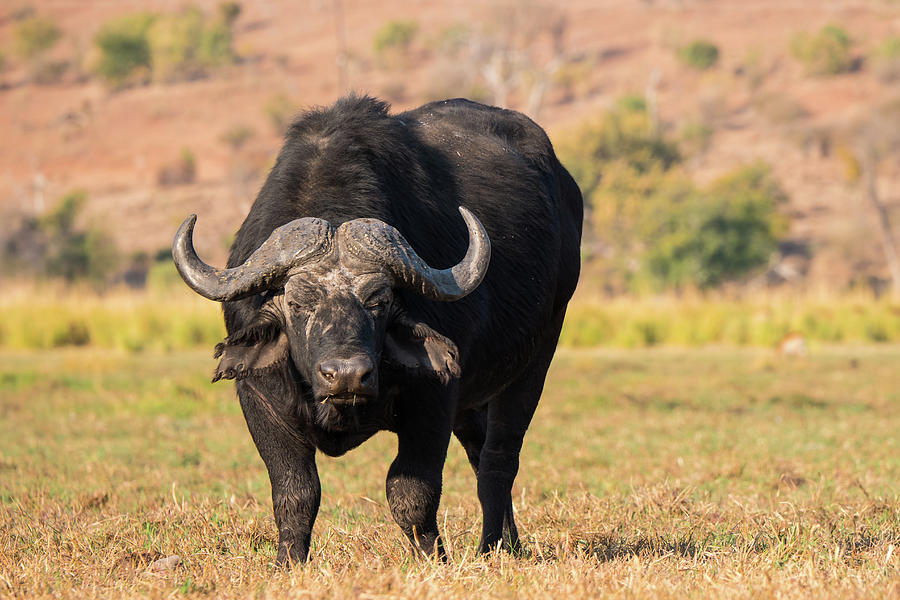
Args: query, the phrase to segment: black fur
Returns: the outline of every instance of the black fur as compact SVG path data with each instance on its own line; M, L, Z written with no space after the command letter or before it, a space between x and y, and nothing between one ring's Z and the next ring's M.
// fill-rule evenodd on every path
M472 294L456 302L433 302L404 289L394 289L390 313L375 319L374 330L348 329L349 342L308 340L305 347L291 345L291 360L275 363L277 368L250 375L236 384L249 428L271 477L274 511L280 534L279 563L305 560L320 496L314 450L339 456L384 428L398 434L398 456L389 469L386 490L393 516L417 549L443 554L436 522L443 464L451 431L458 435L476 472L484 517L480 551L518 546L510 496L523 437L539 398L567 304L577 283L583 207L580 190L556 157L544 130L521 114L460 99L433 103L402 114L390 115L386 104L371 98L350 96L327 108L304 113L290 128L276 163L236 237L227 266L239 266L279 226L297 218L315 216L337 225L359 217L377 218L396 227L430 266L442 269L457 263L467 250L467 231L456 207L465 206L481 220L492 242L492 258L486 278ZM377 395L342 397L339 403L317 391L312 361L313 345L326 355L344 352L344 345L365 348L375 344ZM277 292L224 304L225 321L238 363L242 345L274 340L279 327L290 329L290 323L257 312L280 299ZM437 353L447 362L435 377L426 360ZM354 303L352 315L363 314L357 298L340 296L338 304ZM390 353L399 344L404 351Z

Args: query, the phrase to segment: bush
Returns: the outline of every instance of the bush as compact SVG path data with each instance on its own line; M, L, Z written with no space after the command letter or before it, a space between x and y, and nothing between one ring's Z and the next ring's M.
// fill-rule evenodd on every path
M102 55L95 71L116 86L147 81L151 79L166 82L189 80L206 75L211 69L234 62L235 54L232 48L232 27L241 10L237 3L221 4L217 15L209 19L198 7L190 6L174 14L139 13L119 18L105 24L94 40Z
M153 14L144 12L117 18L104 24L93 39L100 52L100 57L95 69L98 75L115 86L121 86L130 83L137 83L147 81L151 74L151 55L148 32L156 18Z
M719 50L717 46L705 40L697 40L684 47L680 48L677 52L677 56L682 62L688 66L698 70L707 70L716 64L719 58Z
M269 98L264 106L264 111L276 133L283 135L287 130L296 111L296 104L286 94L280 93Z
M168 82L193 79L204 76L212 69L234 62L235 57L232 47L232 27L234 19L229 11L221 8L218 16L208 20L199 8L191 6L176 14L160 16L148 31L148 38L151 54L154 79Z
M218 16L220 20L229 27L232 27L242 11L240 3L232 1L227 1L219 4L218 9Z
M665 171L682 160L677 146L653 130L644 99L638 96L625 96L599 119L580 127L577 134L560 145L560 152L565 164L577 181L588 203L592 203L592 197L601 180L601 173L609 163L620 162L640 174L658 170Z
M791 41L791 52L797 59L803 63L808 74L816 76L829 76L852 71L855 63L851 51L852 42L846 31L837 25L827 25L815 34L803 33L797 34Z
M196 177L196 166L194 154L188 149L184 147L176 161L161 168L157 175L157 182L159 185L166 186L189 184L194 182Z
M785 230L785 222L776 209L787 200L786 195L772 177L768 167L758 164L740 169L719 179L706 191L686 195L681 201L671 203L658 222L658 227L648 238L648 249L644 269L658 288L692 286L704 288L719 285L727 280L739 278L766 264L777 249L777 239Z
M86 193L81 191L75 191L64 196L56 210L45 217L42 224L51 241L46 260L46 270L48 275L61 277L70 282L85 279L98 284L103 283L115 268L118 261L118 255L112 240L104 233L94 229L81 230L75 229L75 220L77 215L87 198Z
M738 171L722 179L706 190L698 188L681 168L678 147L650 128L642 98L627 96L596 122L580 127L572 137L558 144L560 156L579 184L585 197L587 220L585 229L586 251L606 279L602 283L608 291L659 289L670 287L711 287L742 276L767 263L774 250L785 223L775 210L786 198L766 167L758 164Z
M76 225L77 217L87 197L83 191L75 191L65 195L54 210L42 218L25 218L9 236L3 248L5 271L10 272L15 270L33 275L63 278L68 281L85 280L98 285L107 281L118 264L118 253L111 239L102 231L92 228L81 228Z
M418 25L415 21L409 20L396 20L394 21L389 21L376 32L373 44L374 50L376 54L382 54L387 51L394 50L406 52L411 44L418 30Z
M51 48L62 37L62 32L51 19L39 16L31 16L19 22L14 28L14 47L19 55L27 59L33 59Z
M167 82L192 79L203 74L203 68L197 56L197 46L203 34L204 24L203 14L195 7L189 7L177 14L163 15L156 18L147 33L147 38L152 67L153 80Z
M872 59L873 68L877 76L884 82L892 82L900 80L900 37L892 37L883 41L878 47L874 53Z
M711 127L702 122L691 121L686 123L681 127L680 136L683 145L693 154L702 154L708 149L714 132Z
M221 141L229 146L232 150L237 151L241 149L255 134L253 128L243 123L237 123L225 130L220 137Z

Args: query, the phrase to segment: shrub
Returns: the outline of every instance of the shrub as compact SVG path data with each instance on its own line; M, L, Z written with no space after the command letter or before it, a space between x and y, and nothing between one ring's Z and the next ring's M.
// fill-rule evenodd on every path
M706 70L714 66L717 62L719 58L719 50L717 46L705 40L696 40L686 46L681 48L677 52L677 56L682 62L688 66L698 70Z
M145 81L151 76L151 53L148 32L156 18L153 14L144 12L117 18L104 24L93 39L100 52L100 57L95 69L98 75L115 86Z
M76 218L87 198L86 192L74 191L65 195L56 209L42 220L41 226L48 235L50 242L46 258L46 271L48 275L61 277L71 282L82 278L98 284L103 283L116 267L118 260L118 253L111 239L104 233L95 229L80 230L75 227Z
M296 105L288 96L283 93L279 93L269 98L264 106L264 111L270 122L274 130L280 135L284 135L296 111Z
M227 1L219 4L218 7L218 15L220 20L229 27L232 27L242 11L240 3L232 1Z
M157 174L157 183L163 186L167 186L189 184L194 182L196 177L196 166L194 154L188 148L183 148L177 160L170 164L163 166Z
M645 264L647 273L659 287L681 287L687 285L701 287L716 286L730 279L738 278L767 263L777 248L777 239L785 231L785 222L776 209L787 200L786 195L774 179L768 167L757 164L738 170L719 179L707 191L688 195L682 201L671 203L666 212L662 214L655 232L647 238L649 246Z
M215 20L206 24L199 39L197 50L197 57L200 64L209 69L234 63L236 57L232 47L233 37L231 21Z
M644 99L638 96L625 96L600 118L579 128L578 133L560 145L560 152L567 167L578 182L583 193L589 204L594 191L600 183L604 167L613 162L621 162L638 173L645 173L656 170L664 171L681 161L677 146L653 130Z
M154 80L166 82L191 79L202 74L202 66L197 56L197 45L203 33L203 15L197 7L188 7L179 13L159 16L148 30L147 38Z
M851 51L852 42L846 30L834 24L824 26L820 31L814 34L806 33L797 34L791 41L791 52L797 59L803 63L808 74L816 76L829 76L851 71L854 67L854 61Z
M877 76L884 82L892 82L900 80L900 37L895 36L884 40L878 47L874 53L872 59L873 68Z
M49 49L61 38L62 32L52 20L46 17L36 16L30 16L19 22L14 28L14 46L18 54L24 58L29 59L35 58Z
M148 35L154 79L167 82L192 79L206 75L210 69L232 63L234 58L231 27L234 20L226 14L208 20L199 8L191 6L176 14L160 16L148 31Z
M702 154L709 148L710 142L714 132L712 128L702 122L692 121L684 124L680 131L680 136L683 146L687 147L691 153L698 154Z
M249 141L255 134L253 128L243 123L238 123L230 127L221 134L220 139L232 149L236 151L241 149L247 141Z
M74 346L87 346L90 342L90 330L85 322L80 320L71 320L64 327L53 332L51 344L53 347Z
M211 69L234 62L235 54L232 48L232 27L241 10L237 3L227 3L220 6L216 16L209 18L197 7L189 6L175 14L138 13L113 20L103 26L94 40L102 55L96 69L99 75L117 86L129 83L144 82L150 79L166 82L189 80L206 75Z
M111 239L102 231L89 227L79 227L76 222L79 213L87 197L83 191L75 191L64 195L56 208L42 218L27 217L10 233L3 248L4 270L8 272L17 271L39 276L59 277L68 281L85 280L95 284L101 284L107 281L118 264L118 253Z
M659 289L670 287L711 287L742 276L767 263L785 226L776 209L786 197L764 165L753 165L721 179L707 189L698 188L680 167L680 154L676 145L650 128L643 99L627 96L597 121L580 127L572 137L557 144L560 156L581 187L586 203L585 249L605 279L602 283L608 291ZM706 129L695 134L702 139L709 133ZM644 342L652 343L653 336L644 336Z
M409 20L394 20L386 23L376 32L373 44L374 50L376 54L382 54L387 51L394 50L406 52L411 44L418 30L418 25L415 21Z

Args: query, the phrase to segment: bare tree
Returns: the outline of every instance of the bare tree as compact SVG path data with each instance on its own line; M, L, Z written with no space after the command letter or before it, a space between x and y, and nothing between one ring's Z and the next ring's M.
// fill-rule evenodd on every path
M339 93L343 94L349 89L348 58L346 36L345 13L342 0L334 0L333 8L334 10L334 17L335 33L337 49L336 62Z
M896 157L900 149L900 100L895 100L868 114L849 131L850 143L855 147L861 168L861 176L865 198L875 214L880 240L891 278L893 295L900 296L900 258L888 208L880 194L878 184L879 167L887 158Z
M526 1L502 4L494 8L491 16L482 30L472 33L470 40L471 58L491 96L492 103L499 106L509 106L511 95L516 92L523 93L526 113L536 119L555 76L560 69L576 58L565 49L566 17L562 12L552 7Z

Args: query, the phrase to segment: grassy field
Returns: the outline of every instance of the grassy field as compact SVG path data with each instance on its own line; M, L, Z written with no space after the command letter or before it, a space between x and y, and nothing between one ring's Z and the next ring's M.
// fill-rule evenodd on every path
M268 482L229 385L207 383L213 363L206 351L134 352L93 348L0 352L0 597L187 596L333 598L596 597L602 594L623 597L896 597L900 592L900 446L900 347L884 345L817 348L808 359L780 360L769 350L741 348L622 350L561 350L554 364L544 398L526 440L514 499L527 550L523 556L473 556L481 523L473 476L455 440L446 467L440 522L452 559L447 566L415 559L392 521L384 499L383 480L396 442L384 433L342 459L319 459L324 494L309 565L286 573L274 569L276 530L271 516ZM149 562L177 553L184 562L172 571L151 572Z

